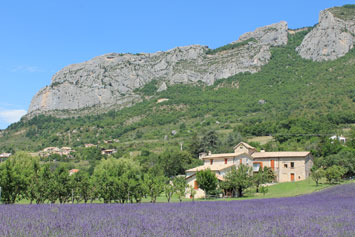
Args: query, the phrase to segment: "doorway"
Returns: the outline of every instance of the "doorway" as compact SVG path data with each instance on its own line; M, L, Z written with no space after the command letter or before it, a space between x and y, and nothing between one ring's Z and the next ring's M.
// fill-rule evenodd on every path
M291 180L292 182L295 181L295 174L293 173L290 174Z

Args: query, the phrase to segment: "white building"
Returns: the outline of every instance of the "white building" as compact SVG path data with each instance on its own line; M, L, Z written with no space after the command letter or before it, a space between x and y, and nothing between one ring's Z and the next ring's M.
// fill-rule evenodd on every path
M334 135L329 138L332 140L337 140L341 143L346 143L346 138L344 136L340 135L341 136Z

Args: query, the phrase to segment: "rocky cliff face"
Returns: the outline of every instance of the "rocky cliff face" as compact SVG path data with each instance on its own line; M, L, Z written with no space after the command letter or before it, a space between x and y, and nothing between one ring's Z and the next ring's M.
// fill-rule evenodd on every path
M141 95L135 91L153 80L158 82L158 92L166 90L169 85L180 83L191 83L202 82L210 85L219 79L226 78L241 72L248 72L255 73L268 62L271 56L270 47L283 45L287 44L288 29L286 21L258 28L253 32L243 34L238 40L216 50L211 50L205 46L195 45L175 48L168 51L149 54L121 54L113 53L100 56L86 62L68 66L59 71L53 76L51 84L38 92L33 98L29 110L29 116L40 113L49 113L57 115L61 113L65 115L76 114L81 111L100 110L128 106L141 100ZM327 9L321 12L319 18L319 24L308 33L300 46L296 49L301 57L318 61L333 60L345 55L353 46L355 41L355 5Z
M336 7L336 8L327 9L320 12L319 19L319 23L311 32L307 34L302 43L296 50L297 50L301 57L315 61L320 61L333 60L345 55L353 46L355 42L355 8Z
M236 41L231 43L234 47L213 53L205 46L195 45L175 48L169 51L150 54L121 54L113 53L100 56L86 62L68 66L59 71L53 76L51 84L38 92L33 98L28 113L33 114L65 111L67 112L93 108L97 109L121 106L127 106L141 100L141 96L134 91L155 79L159 82L159 91L165 90L167 86L179 83L194 83L201 81L210 85L219 79L226 78L241 72L256 72L269 61L271 56L270 47L287 44L287 32L288 28L286 21L274 24L259 28L252 32L244 34Z

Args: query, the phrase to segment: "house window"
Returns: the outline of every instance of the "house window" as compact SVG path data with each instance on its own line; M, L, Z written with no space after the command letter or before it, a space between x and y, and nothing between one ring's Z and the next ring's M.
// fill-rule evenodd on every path
M290 164L290 168L294 168L294 162L291 162Z
M261 168L262 170L263 166L262 162L254 162L253 165L253 172L258 172Z
M226 163L227 165L228 159L223 160L225 161L225 165Z
M288 164L284 164L284 168L288 168Z
M254 163L253 166L253 172L258 172L260 168L260 163Z
M197 181L194 181L194 188L195 190L198 189L198 185Z
M213 163L213 159L210 160L210 165L214 164Z

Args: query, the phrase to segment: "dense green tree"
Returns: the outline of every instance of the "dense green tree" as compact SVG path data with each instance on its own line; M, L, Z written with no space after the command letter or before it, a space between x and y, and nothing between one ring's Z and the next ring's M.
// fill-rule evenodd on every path
M355 127L353 126L352 126L349 136L349 138L347 142L347 144L350 148L355 149ZM354 97L354 103L355 101L355 95Z
M316 151L314 151L315 155L319 157L324 157L335 154L339 153L342 149L342 147L338 140L332 140L328 138L324 137L321 139Z
M209 195L216 191L216 190L218 186L218 180L214 172L209 169L205 169L207 170L202 170L197 172L196 175L196 180L198 184L199 188L200 188L207 194L205 195Z
M186 169L193 167L198 165L200 161L196 159L194 159L190 153L186 151L182 151L175 149L169 149L164 151L160 156L159 154L159 167L161 167L164 171L164 175L168 177L172 177L178 175L184 174Z
M229 133L225 142L225 145L231 149L236 145L241 142L243 141L243 137L242 136L238 131L234 130L233 132Z
M82 148L75 152L75 158L77 158L79 160L87 160L91 162L93 162L101 160L103 156L102 157L101 150L97 147L90 147L86 148Z
M55 186L53 180L53 173L49 165L50 164L46 164L42 166L41 166L38 177L38 181L36 186L35 184L35 200L37 204L43 203L47 200L51 201L53 204L57 199L55 192Z
M180 202L182 202L182 198L185 196L187 187L187 183L185 177L186 176L178 176L173 179L173 184L175 191L175 192L178 197Z
M33 174L33 165L38 166L38 158L35 158L24 152L18 152L0 165L0 185L2 188L2 199L4 203L10 204L15 203L15 201L22 198L29 197L33 200L33 191L32 193L33 185L31 185Z
M22 191L25 187L25 183L23 178L20 173L17 172L14 166L11 162L6 161L6 162L0 165L0 185L2 189L1 196L1 200L6 204L11 204L15 203L15 202L20 195Z
M126 201L130 201L132 204L133 200L133 198L136 202L140 202L146 190L145 190L144 186L140 167L134 163L130 160L120 160L125 163L124 173L120 176L119 175L118 184L119 184L118 188L119 189L115 191L118 192L119 196L120 202L123 203Z
M272 169L268 167L263 167L265 168L260 168L259 172L253 174L253 182L256 188L256 191L258 194L260 185L268 183L270 183L275 179L275 175Z
M196 158L198 158L200 153L202 153L204 150L203 144L201 139L200 139L196 133L191 137L191 139L188 148L189 152Z
M344 149L339 152L339 153L320 158L316 161L316 166L326 168L335 165L342 167L345 169L345 177L350 177L355 176L355 150L348 149Z
M155 203L157 198L164 190L164 186L166 182L166 178L164 176L151 172L144 174L144 184L146 188L147 192L147 195L151 198L151 202L154 203Z
M167 200L169 203L172 197L175 192L175 188L174 185L171 184L171 181L170 181L164 185L164 194L167 199Z
M38 187L40 184L40 173L41 167L39 163L39 159L32 159L31 167L27 167L29 168L29 172L27 189L24 196L25 196L26 199L30 200L30 204L32 204L33 201L36 200L38 195L40 195L38 192Z
M314 170L313 170L311 174L312 179L316 182L316 186L318 186L320 180L325 177L325 170L323 168L319 168Z
M54 174L52 180L53 189L54 193L61 204L69 201L72 195L72 189L71 182L69 174L69 171L65 166L61 165L59 166L58 166L54 172Z
M83 200L85 204L86 203L87 203L90 198L92 190L90 179L90 177L88 173L84 171L79 170L79 172L75 173L71 176L71 180L72 184L71 183L73 197L78 203Z
M220 141L217 134L215 130L210 130L203 136L202 141L204 151L207 152L211 150L212 151L213 151L220 145Z
M106 160L101 160L94 172L94 179L96 184L98 197L103 199L105 203L109 203L113 200L119 200L120 202L124 202L128 200L132 200L134 198L139 201L143 192L144 188L142 187L140 167L131 160L123 159L118 160L113 158L109 158Z
M253 169L247 166L242 164L237 168L234 165L231 169L225 176L225 180L223 186L223 188L228 189L232 191L232 192L233 197L237 191L238 198L243 196L243 191L248 188L253 184L252 170Z
M330 183L334 183L339 182L344 174L345 174L346 170L342 167L335 165L333 165L325 170L325 176L328 182Z

